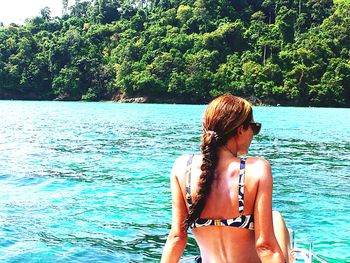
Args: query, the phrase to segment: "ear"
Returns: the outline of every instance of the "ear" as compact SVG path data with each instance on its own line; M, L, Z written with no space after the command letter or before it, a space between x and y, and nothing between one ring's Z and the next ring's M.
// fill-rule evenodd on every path
M237 135L242 135L243 131L243 125L242 125L238 127L237 130Z

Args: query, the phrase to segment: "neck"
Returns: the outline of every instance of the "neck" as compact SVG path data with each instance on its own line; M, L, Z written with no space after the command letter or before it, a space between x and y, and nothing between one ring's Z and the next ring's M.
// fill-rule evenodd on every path
M237 157L237 152L229 149L226 145L222 147L224 148L224 150L230 153L233 157Z

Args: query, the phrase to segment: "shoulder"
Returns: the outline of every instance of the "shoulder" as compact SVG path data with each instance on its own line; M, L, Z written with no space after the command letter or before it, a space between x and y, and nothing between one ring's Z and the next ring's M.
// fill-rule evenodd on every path
M191 157L192 156L194 156L194 154L184 154L180 156L175 159L174 165L182 165L186 164Z
M179 168L181 169L186 168L189 163L191 159L192 158L196 155L193 154L184 154L175 159L174 166L174 168Z
M252 165L252 166L261 168L266 167L271 167L271 166L268 160L265 159L261 157L248 157L246 160L247 164Z
M192 154L186 154L182 155L177 158L176 159L173 166L172 172L172 176L175 176L180 178L184 177L187 169L186 169L189 164L189 160L195 156Z
M260 157L250 157L246 159L247 168L251 174L254 174L254 178L255 177L258 179L266 179L270 177L272 177L271 172L271 166L268 160L265 159Z

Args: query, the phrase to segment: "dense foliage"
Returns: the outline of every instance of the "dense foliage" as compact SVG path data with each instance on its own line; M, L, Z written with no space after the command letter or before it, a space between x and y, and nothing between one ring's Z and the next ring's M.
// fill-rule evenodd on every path
M49 7L42 9L39 16L29 19L22 27L14 24L0 28L0 98L11 99L103 100L121 96L137 97L144 96L153 101L194 103L206 101L216 95L229 92L267 104L329 106L350 106L350 2L346 0L243 0L98 0L88 1L76 0L73 6L68 7L68 0L62 0L64 16L52 18Z

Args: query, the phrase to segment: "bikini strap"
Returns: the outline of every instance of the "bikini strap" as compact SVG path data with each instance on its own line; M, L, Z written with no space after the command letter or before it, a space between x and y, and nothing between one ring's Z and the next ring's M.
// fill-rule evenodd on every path
M191 189L191 168L192 160L194 155L192 154L191 154L187 162L186 169L186 199L188 203L190 210L192 206Z
M240 162L240 167L239 182L238 187L239 185L238 192L238 203L239 213L241 216L244 212L244 191L245 173L245 163L246 161L243 157Z

